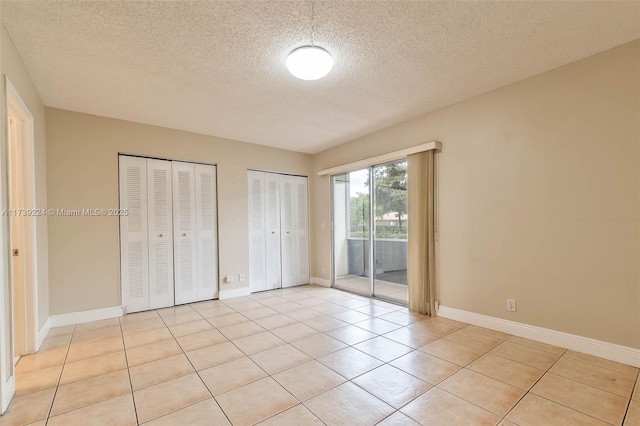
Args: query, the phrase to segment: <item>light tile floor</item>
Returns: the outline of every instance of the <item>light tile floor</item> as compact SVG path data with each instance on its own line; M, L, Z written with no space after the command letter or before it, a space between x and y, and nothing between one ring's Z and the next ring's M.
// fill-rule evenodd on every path
M23 357L17 365L17 392L6 414L0 418L0 426L17 425L241 425L375 425L476 425L640 425L640 393L637 368L442 318L428 318L408 312L406 308L336 290L311 285L220 301L209 301L51 330L39 353Z

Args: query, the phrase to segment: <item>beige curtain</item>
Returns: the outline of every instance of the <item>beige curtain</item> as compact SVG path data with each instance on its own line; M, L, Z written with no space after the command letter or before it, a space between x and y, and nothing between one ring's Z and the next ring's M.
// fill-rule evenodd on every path
M410 222L408 230L408 304L410 310L424 314L435 315L435 240L434 201L434 150L408 155L408 215Z

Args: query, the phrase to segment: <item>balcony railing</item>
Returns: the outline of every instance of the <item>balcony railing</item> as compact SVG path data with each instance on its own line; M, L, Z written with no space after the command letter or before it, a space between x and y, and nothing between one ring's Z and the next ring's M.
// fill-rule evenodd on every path
M407 239L382 239L380 238L375 240L376 269L376 275L397 271L406 271L407 267ZM347 238L348 273L351 275L368 276L369 266L369 244L367 239L363 238Z

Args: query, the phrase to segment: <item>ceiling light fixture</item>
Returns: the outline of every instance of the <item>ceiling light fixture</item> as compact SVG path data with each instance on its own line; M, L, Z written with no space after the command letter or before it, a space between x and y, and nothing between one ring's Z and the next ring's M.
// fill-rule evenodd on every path
M311 44L294 49L288 56L286 62L286 66L290 73L297 78L304 80L317 80L327 75L332 68L334 63L332 58L328 51L314 44L315 22L315 11L314 4L312 1Z

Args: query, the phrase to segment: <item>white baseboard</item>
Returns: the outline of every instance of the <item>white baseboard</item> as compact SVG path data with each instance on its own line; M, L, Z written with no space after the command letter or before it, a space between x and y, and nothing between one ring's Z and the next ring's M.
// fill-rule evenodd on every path
M489 316L440 305L436 315L451 319L529 339L569 349L637 367L640 367L640 349L633 348L545 328Z
M311 277L310 280L310 284L314 284L326 287L331 287L331 282L330 280L318 277Z
M219 293L219 298L220 300L232 298L236 297L247 296L251 294L251 291L249 287L243 287L241 288L231 289L227 290L221 289Z
M116 306L112 307L91 310L50 316L48 320L51 328L64 326L100 320L119 317L123 316L124 311L122 306Z
M50 330L51 326L51 317L49 317L45 322L38 332L37 335L35 351L37 352L39 350L47 335Z

